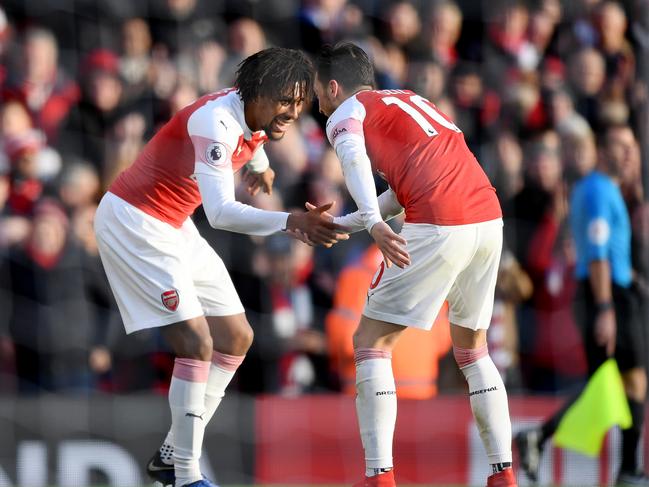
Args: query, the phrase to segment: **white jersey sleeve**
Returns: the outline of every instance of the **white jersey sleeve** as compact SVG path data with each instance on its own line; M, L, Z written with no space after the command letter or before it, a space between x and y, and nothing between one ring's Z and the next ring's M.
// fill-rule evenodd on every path
M195 175L202 198L204 210L209 222L212 227L240 233L255 235L268 235L285 229L289 213L283 212L262 210L235 200L234 191L234 182L233 171L214 174L199 173Z
M404 210L392 189L389 188L378 196L378 200L379 210L383 221L387 221L401 214ZM334 223L346 226L350 228L353 233L366 229L361 215L359 211L357 211L343 216L334 217Z
M328 139L334 148L341 163L347 187L356 204L365 229L369 232L374 224L382 220L378 204L375 185L373 179L371 163L367 154L362 126L365 115L365 108L355 97L351 97L341 104L328 120L326 129Z
M260 174L266 171L270 166L268 157L263 147L259 147L255 152L251 160L246 164L246 168L253 173Z
M232 116L226 110L207 104L194 112L189 118L187 124L187 130L194 147L195 155L195 173L203 173L210 174L227 170L232 172L232 155L238 144L239 139L243 132L242 128Z
M224 110L214 109L207 105L193 113L188 120L188 131L194 147L195 155L194 176L198 184L206 217L212 227L243 233L257 235L267 235L285 229L289 213L261 210L236 201L234 179L231 157L243 132L240 126L233 117Z

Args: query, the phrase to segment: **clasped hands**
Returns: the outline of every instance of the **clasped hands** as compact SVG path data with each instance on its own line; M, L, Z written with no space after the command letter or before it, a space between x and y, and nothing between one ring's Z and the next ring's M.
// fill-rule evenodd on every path
M305 205L308 211L302 215L310 215L324 225L327 231L320 230L319 234L322 240L315 239L308 233L299 228L291 227L291 223L287 224L287 232L297 239L312 246L319 244L329 247L341 240L347 240L350 229L333 223L333 216L326 211L333 207L333 202L317 207L307 201ZM393 263L403 269L411 264L410 256L406 249L407 242L401 235L397 234L384 222L378 222L372 226L370 233L383 256L386 267L390 267ZM289 217L289 222L291 221L291 216L296 215L292 213Z
M308 203L306 204L307 212L300 212L294 211L290 213L287 222L286 232L295 238L311 246L322 245L327 248L332 247L337 242L348 239L351 229L333 222L333 218L328 212L334 204L333 201L317 207Z
M287 221L287 233L299 240L312 246L321 245L329 248L339 241L349 239L349 228L333 223L333 217L326 212L335 204L332 202L318 207L307 203L307 212L291 212ZM244 177L248 192L251 196L255 196L261 191L267 194L272 194L272 188L276 173L269 167L263 173L257 173L247 170Z

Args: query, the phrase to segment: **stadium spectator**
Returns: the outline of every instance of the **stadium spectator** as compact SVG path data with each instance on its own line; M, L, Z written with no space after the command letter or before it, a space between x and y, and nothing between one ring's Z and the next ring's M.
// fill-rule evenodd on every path
M267 46L267 42L265 34L259 23L252 19L248 18L242 18L233 22L228 28L228 54L224 64L222 78L226 86L230 86L234 80L237 65L245 58L263 49Z
M114 123L106 134L104 142L106 151L102 173L102 179L107 187L111 184L120 172L130 166L134 162L145 143L145 138L147 126L146 120L139 111L129 111L116 118Z
M493 183L500 201L502 205L523 189L524 181L523 152L518 140L511 132L502 130L497 135L490 152L486 157L485 170Z
M0 255L4 256L6 249L15 245L22 243L29 235L31 228L31 215L17 215L13 212L8 203L11 192L11 182L8 174L2 173L0 176Z
M552 202L552 193L561 181L561 167L559 139L555 131L548 131L527 143L525 154L525 182L520 191L504 204L504 211L507 225L505 227L508 245L514 253L516 259L524 265L528 255L528 246L537 226Z
M551 189L551 201L534 230L528 245L527 254L524 267L532 280L533 292L530 297L533 312L527 326L533 326L533 330L528 330L528 341L530 337L533 345L524 355L522 370L528 389L535 390L555 391L581 381L586 372L583 348L573 316L572 307L576 292L574 243L567 226L568 206L568 188L562 179L558 179Z
M156 115L154 122L154 132L158 130L167 121L183 108L191 103L199 96L198 91L193 81L181 78L176 80L174 76L175 87L170 88L167 98L159 100Z
M409 57L421 55L425 49L423 45L423 40L421 36L421 22L418 11L410 1L398 1L388 6L384 14L382 19L386 26L386 34L384 38L384 42L394 44L404 51Z
M597 150L593 133L587 127L584 132L577 131L565 134L561 136L561 148L564 178L570 191L574 183L589 173L595 168L597 161Z
M192 51L191 56L185 56L188 65L186 70L180 69L181 76L191 79L197 79L196 85L200 94L204 94L214 92L224 87L231 85L231 80L223 80L222 67L226 59L226 50L221 44L212 39L206 39L199 43L196 48ZM189 68L194 71L191 76L187 76Z
M76 162L67 165L63 170L58 181L58 195L61 202L66 211L70 215L74 213L78 210L82 210L96 205L100 190L100 181L99 176L93 166L84 162Z
M158 48L164 46L172 59L184 53L193 51L197 43L206 38L214 36L218 31L223 29L223 23L221 19L221 2L203 2L196 0L156 0L150 4L151 8L148 14L154 45Z
M322 329L317 326L316 318L317 314L314 290L312 286L313 252L312 248L300 242L294 242L286 235L279 234L267 237L263 247L267 270L266 279L271 300L272 326L280 341L280 347L283 352L279 360L279 392L288 395L297 395L310 390L324 390L329 387L329 378L326 363L326 340Z
M568 188L562 177L563 168L559 138L555 132L547 132L529 144L527 159L527 181L522 189L506 206L508 241L525 271L532 280L533 291L530 297L519 305L519 311L524 318L520 324L520 339L521 373L524 384L528 390L551 391L560 390L579 382L585 374L581 344L572 314L572 301L575 295L575 280L573 276L575 261L571 236L567 228L568 200Z
M93 227L94 219L97 207L94 200L98 186L97 178L89 166L78 166L69 173L66 191L62 190L62 196L71 190L70 185L79 183L79 178L85 177L91 181L88 186L96 191L92 193L85 192L86 198L78 197L73 201L67 198L67 208L70 213L71 237L81 249L80 256L81 265L84 273L84 284L86 292L86 300L90 308L90 319L94 326L93 334L90 338L92 346L89 351L88 360L88 365L97 382L97 387L101 387L103 377L105 386L110 390L119 390L114 385L120 385L105 377L113 368L112 350L115 344L115 336L120 325L118 309L109 287L99 256L98 249ZM83 190L79 192L83 195Z
M496 122L500 116L501 100L497 93L489 89L485 84L476 65L469 63L458 63L452 74L451 96L454 108L454 115L462 127L469 146L473 151L480 152L481 147L489 141Z
M621 4L611 1L605 1L597 8L595 21L599 40L599 48L604 57L606 68L606 86L607 91L625 96L629 94L635 80L635 57L629 42L626 38L627 22L626 14Z
M458 60L458 54L456 50L456 44L461 34L463 16L461 11L455 2L451 1L442 1L434 4L429 19L429 27L426 31L428 36L427 46L437 61L448 70L452 69Z
M80 97L79 87L58 64L58 51L57 40L50 31L35 26L26 30L23 35L21 55L16 67L10 71L3 90L3 101L15 99L21 102L28 108L35 127L43 131L46 135L49 143L56 143L60 129L72 107L76 104Z
M3 138L23 133L32 129L33 125L30 115L27 108L22 102L15 100L7 100L0 108L0 134Z
M151 61L152 39L149 25L144 18L129 18L121 25L121 54L119 60L119 72L124 84L124 99L129 100L134 100L146 94L151 88Z
M43 193L45 185L39 175L39 155L44 146L43 134L38 131L30 130L25 132L5 138L5 151L11 165L10 177L11 183L8 206L13 214L26 216L31 215L35 205Z
M189 104L198 97L198 91L191 81L179 80L179 82L170 95L168 101L168 114L164 119L168 119L170 118L183 108Z
M586 119L594 130L601 128L599 117L599 103L606 80L606 74L605 61L601 53L593 48L584 48L573 55L569 61L569 81L572 89L575 102L575 107L578 113Z
M530 14L527 36L529 44L529 51L526 56L523 66L524 70L531 71L537 70L549 50L555 31L558 22L552 12L547 9L541 7L533 10ZM558 58L552 57L551 59L556 62Z
M0 88L3 84L6 77L6 68L3 62L7 53L10 42L12 38L13 30L4 10L0 7Z
M34 128L26 107L20 101L12 100L3 105L0 111L0 156L0 168L4 171L11 169L13 172L20 171L16 164L19 158L27 154L32 155L34 160L33 169L33 176L45 182L49 182L57 176L62 166L62 161L58 152L48 145L43 132Z
M447 95L447 75L445 69L437 62L433 60L418 60L409 62L409 70L406 82L405 87L419 93L434 103L439 102L443 97Z
M585 136L592 133L591 128L587 121L581 115L576 112L572 98L566 89L558 89L553 91L549 94L548 107L550 122L554 127L560 136L568 136L567 142L572 138L569 136L578 137ZM566 147L570 147L570 143Z
M483 70L487 86L496 89L504 85L509 81L518 77L521 71L527 71L534 60L534 50L527 37L529 18L529 11L527 5L519 0L510 2L499 2L490 13L490 17L487 23L487 41L484 45L483 59L490 59Z
M84 58L80 72L82 80L83 96L80 102L72 111L62 132L59 147L64 154L72 154L89 161L102 173L104 168L107 149L106 144L106 139L110 130L122 114L122 99L124 86L119 74L119 58L114 52L106 49L99 49L91 52Z
M94 379L89 363L89 358L97 339L104 334L102 313L94 309L89 298L93 287L88 281L80 245L71 237L69 220L60 206L54 200L43 200L35 207L32 231L23 245L11 249L3 265L10 291L9 313L6 317L15 349L16 372L20 391L34 393L41 391L68 391L87 392L92 389Z

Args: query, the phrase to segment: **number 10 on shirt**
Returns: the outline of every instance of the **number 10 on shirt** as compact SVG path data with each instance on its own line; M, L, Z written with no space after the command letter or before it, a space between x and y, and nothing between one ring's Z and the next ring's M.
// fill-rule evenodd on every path
M454 124L443 117L434 107L429 101L418 95L414 95L409 98L410 104L399 98L388 96L381 99L386 105L390 105L394 104L410 116L422 129L427 136L432 137L438 135L439 133L420 111L418 111L415 107L419 108L423 112L433 121L442 126L461 134L461 130Z

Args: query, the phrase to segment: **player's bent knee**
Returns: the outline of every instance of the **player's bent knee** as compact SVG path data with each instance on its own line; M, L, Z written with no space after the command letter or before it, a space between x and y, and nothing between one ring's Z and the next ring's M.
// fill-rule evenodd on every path
M353 335L353 347L355 350L363 348L374 348L375 344L373 339L371 335L367 333L359 327L356 330Z
M188 334L184 349L184 353L187 358L191 358L203 361L210 361L212 357L213 341L210 335Z
M253 342L254 336L254 331L243 314L238 316L222 317L211 317L207 319L210 324L210 330L213 338L214 350L223 353L231 355L245 355Z
M181 322L166 326L162 328L162 333L165 339L173 349L177 357L206 361L210 361L212 356L213 344L209 331L204 320L196 319Z
M252 328L246 320L243 325L238 328L234 334L233 340L234 344L234 348L242 352L236 355L241 355L245 353L249 349L252 344L254 337L254 332Z
M451 323L450 331L452 343L456 347L467 349L471 349L484 346L487 342L487 331L484 329L480 329L476 330Z
M200 359L204 361L211 361L213 353L213 342L212 337L208 336L206 337L201 337L199 348Z

